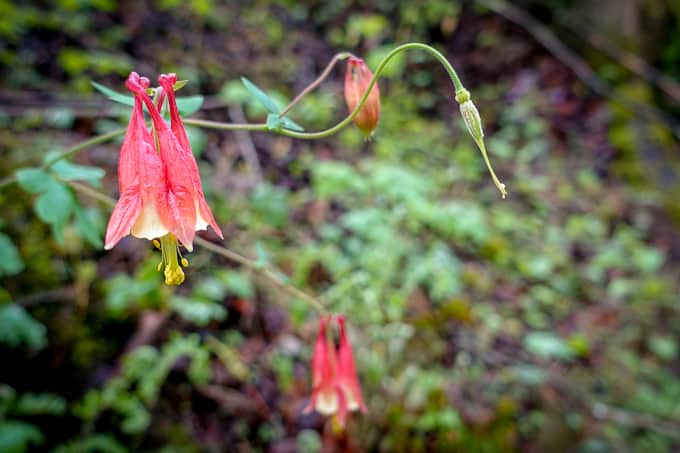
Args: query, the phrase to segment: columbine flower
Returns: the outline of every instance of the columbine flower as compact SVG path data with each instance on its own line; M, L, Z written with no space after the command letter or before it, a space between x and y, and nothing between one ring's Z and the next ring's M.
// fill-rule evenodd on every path
M313 387L311 400L304 410L305 414L314 410L325 415L332 415L337 414L340 426L344 426L348 411L360 410L363 414L367 411L363 400L355 366L352 350L347 338L345 330L345 321L343 316L337 316L340 333L340 346L338 351L327 330L327 322L332 321L332 317L320 319L318 334L313 353L312 364Z
M363 96L369 83L373 77L373 73L368 68L362 59L354 57L348 59L344 90L346 103L350 112L354 110ZM380 95L377 83L375 82L366 101L358 113L353 120L357 127L367 136L371 135L377 126L380 116Z
M135 103L121 151L119 162L119 187L121 195L109 221L106 234L105 249L111 249L123 237L129 234L140 238L153 239L156 246L161 249L162 257L159 269L164 268L165 284L179 285L185 280L180 264L187 267L188 261L179 254L178 240L191 252L195 231L207 228L208 223L201 207L205 202L202 191L196 190L196 181L200 182L195 161L187 157L187 151L163 119L146 91L149 81L132 72L126 83L127 88L135 94ZM141 103L146 105L151 117L155 138L151 134L145 124ZM210 223L218 234L222 235L206 205ZM171 85L169 91L165 89L172 110L174 99L169 93L173 93Z
M314 347L312 361L312 374L313 378L312 387L312 397L304 412L308 413L315 410L325 415L340 414L341 419L344 419L344 415L347 410L347 402L338 381L337 362L335 347L328 336L326 328L327 321L323 316L319 322L319 327L317 339Z

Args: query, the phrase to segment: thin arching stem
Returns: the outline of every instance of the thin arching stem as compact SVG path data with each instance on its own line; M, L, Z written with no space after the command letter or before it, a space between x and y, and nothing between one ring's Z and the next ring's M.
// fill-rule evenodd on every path
M334 126L325 130L317 132L300 132L284 129L273 131L283 135L300 139L319 139L328 137L338 132L351 123L354 118L359 112L367 100L371 90L384 70L386 66L395 56L404 51L414 49L424 50L428 52L432 55L443 65L451 80L456 94L465 90L455 70L448 61L439 51L428 45L420 43L408 43L397 47L384 57L377 67L373 77L367 86L363 95L356 107L348 116ZM209 128L223 130L231 130L233 125L226 123L200 120L186 119L184 123ZM268 131L266 124L253 125L252 130Z

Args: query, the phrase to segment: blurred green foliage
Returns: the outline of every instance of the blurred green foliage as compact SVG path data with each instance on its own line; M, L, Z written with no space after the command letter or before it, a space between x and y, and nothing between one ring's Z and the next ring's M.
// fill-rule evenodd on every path
M48 7L0 0L0 58L4 90L49 90L56 96L18 114L0 105L1 141L8 148L1 176L15 175L19 185L0 191L0 350L10 364L0 387L0 450L15 453L46 447L58 452L221 451L237 445L244 451L273 451L278 444L313 453L330 442L321 417L300 414L310 392L309 364L316 317L302 301L293 300L258 277L202 250L188 255L187 283L176 290L163 286L156 267L161 257L148 242L129 238L108 254L99 250L107 209L73 191L67 182L76 180L115 194L116 145L101 146L46 168L53 155L92 134L119 128L129 114L93 91L92 78L122 93L122 78L133 68L148 75L169 69L190 80L185 91L206 95L203 115L223 121L239 110L253 121L266 121L317 75L336 50L349 50L365 57L372 68L398 41L433 41L458 66L485 119L491 158L511 191L502 203L473 144L464 133L444 72L418 52L395 59L381 82L382 116L375 140L367 143L353 127L322 142L301 142L274 135L236 135L189 129L207 196L225 232L227 246L282 269L294 285L320 295L333 311L346 313L369 414L351 417L346 441L365 451L621 451L675 451L680 420L678 238L663 209L678 203L648 188L630 113L599 101L612 122L598 129L596 115L566 120L550 83L539 83L544 60L525 58L514 68L499 68L498 55L530 47L525 36L498 25L493 17L455 1L297 2L151 1L125 7L110 1L59 0ZM307 131L325 128L343 115L341 69L290 113ZM615 162L603 162L588 145L588 133L604 135L619 154ZM261 175L254 174L243 147L255 148ZM570 100L585 98L581 88L562 82ZM650 103L650 92L632 83L629 92ZM668 43L662 55L670 61L677 43ZM61 102L67 92L82 103ZM238 81L243 74L263 89ZM189 111L205 99L194 95ZM539 48L525 52L547 58Z

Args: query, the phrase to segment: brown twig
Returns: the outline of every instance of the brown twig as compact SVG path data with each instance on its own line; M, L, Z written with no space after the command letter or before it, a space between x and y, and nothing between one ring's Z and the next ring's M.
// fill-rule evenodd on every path
M301 92L279 113L279 118L284 116L305 96L314 89L322 82L326 79L337 62L352 56L354 55L346 51L336 54L331 60L323 71L316 80L315 80Z

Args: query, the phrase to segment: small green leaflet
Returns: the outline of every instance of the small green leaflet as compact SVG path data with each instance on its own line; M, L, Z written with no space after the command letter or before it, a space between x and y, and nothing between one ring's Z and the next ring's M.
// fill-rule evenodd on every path
M9 237L5 234L0 232L0 277L8 275L13 275L18 273L23 270L24 264L19 252Z
M270 113L267 117L267 126L270 131L279 131L283 129L288 129L301 132L305 130L302 127L293 121L286 117L279 117L279 113L281 109L273 99L262 90L245 77L241 77L241 81L246 88Z
M115 102L130 106L134 106L134 100L132 96L126 96L98 83L94 81L91 81L92 86L107 97Z
M205 98L201 95L193 95L195 96L177 97L177 105L180 113L186 116L194 113L202 107ZM111 89L94 81L91 81L92 86L111 100L128 106L134 106L134 100L132 96L125 95ZM175 85L175 90L177 90L185 85L187 81L178 81Z
M15 173L19 186L24 190L30 193L42 193L48 189L51 178L47 172L38 168L26 168L15 171Z
M249 92L271 113L277 114L281 111L278 105L262 90L245 77L241 77L241 81Z
M266 120L267 128L271 131L279 131L283 129L287 129L300 132L305 131L302 127L293 121L286 117L279 117L279 115L275 113L269 113Z

